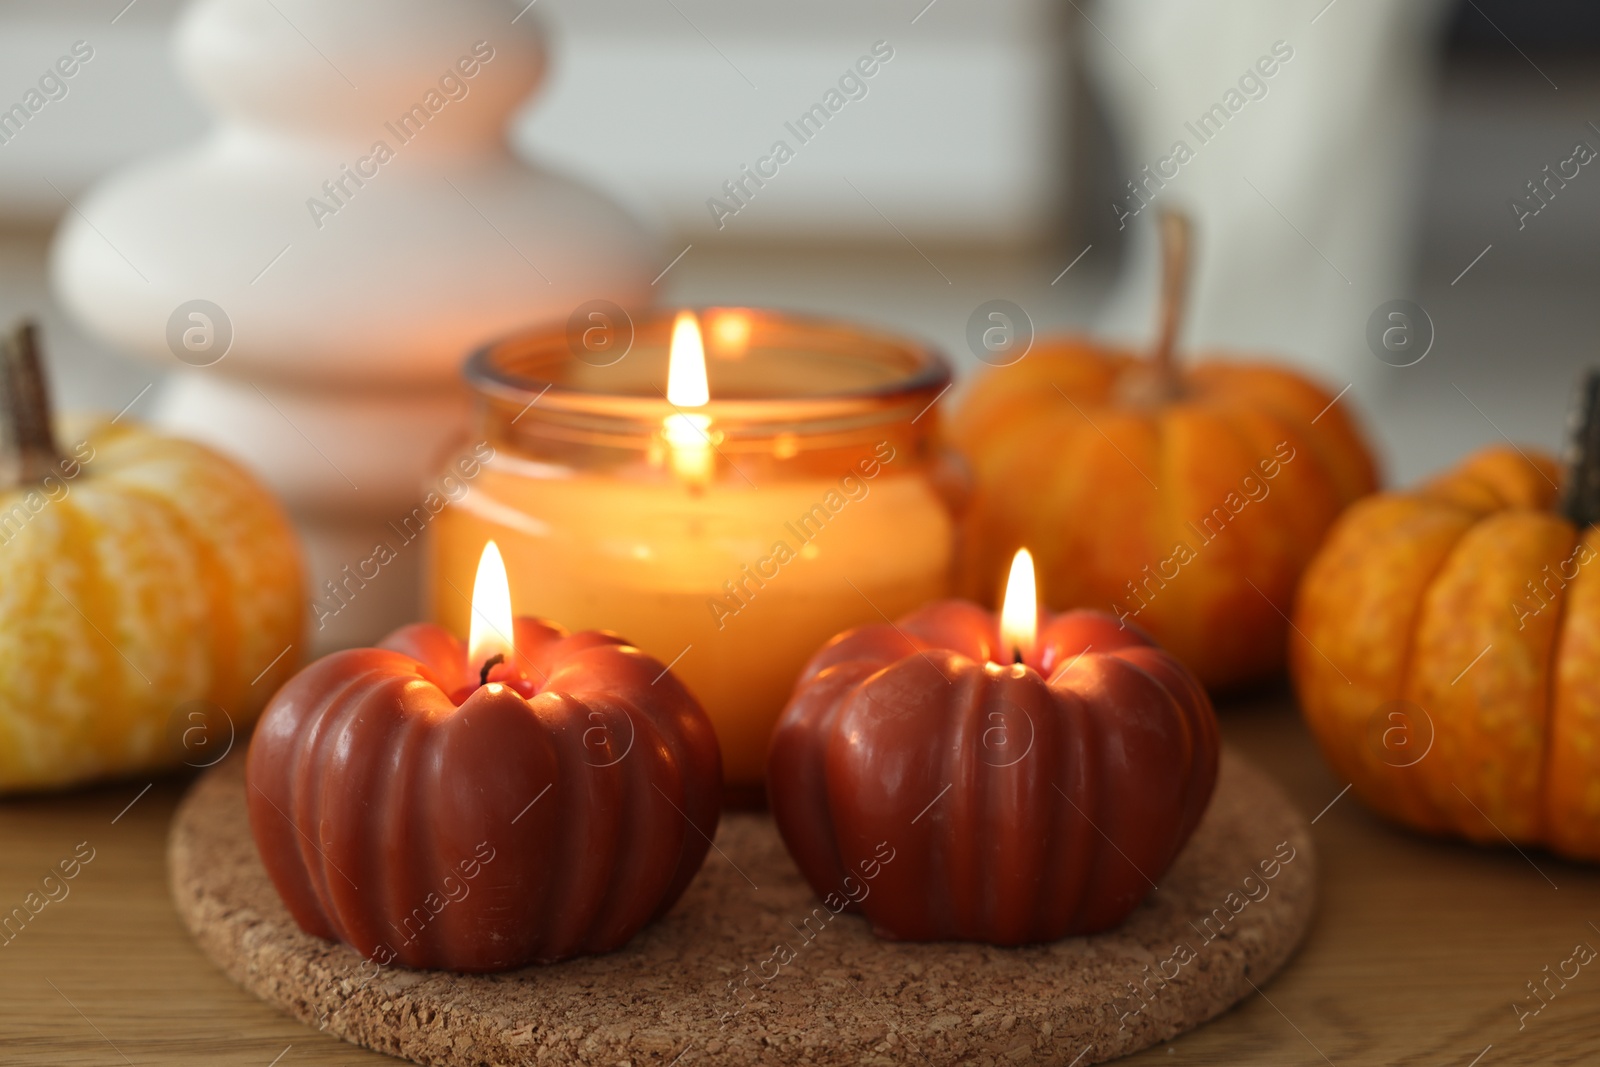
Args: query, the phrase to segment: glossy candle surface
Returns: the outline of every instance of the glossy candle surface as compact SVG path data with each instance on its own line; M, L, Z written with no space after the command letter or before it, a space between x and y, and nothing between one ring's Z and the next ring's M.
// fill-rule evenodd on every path
M667 318L641 324L630 354L604 368L573 358L564 336L515 339L476 355L468 376L485 395L480 431L494 451L465 492L435 519L430 587L433 616L450 629L465 633L473 568L485 540L495 539L506 557L517 605L573 627L618 629L676 673L701 702L717 730L729 785L751 792L760 787L772 727L809 655L840 630L900 613L945 594L952 549L952 523L931 435L938 413L930 408L949 378L938 357L903 342L830 324L751 312L704 313L710 402L692 412L709 423L705 452L686 457L662 421L686 413L665 402Z
M841 635L809 662L772 741L768 786L777 823L796 864L830 910L861 910L881 936L911 940L966 940L1017 946L1102 930L1121 922L1161 878L1202 817L1216 779L1219 743L1213 708L1194 675L1137 630L1101 613L1080 611L1041 618L1036 640L1026 649L1005 641L996 615L969 602L945 601Z
M249 817L263 863L291 915L308 934L347 942L375 963L476 972L501 970L618 948L676 901L699 868L716 830L721 791L718 746L704 713L665 667L612 634L569 634L538 619L517 619L513 655L479 684L482 669L456 637L432 624L415 624L392 633L380 647L337 652L305 668L274 695L250 745L247 768Z

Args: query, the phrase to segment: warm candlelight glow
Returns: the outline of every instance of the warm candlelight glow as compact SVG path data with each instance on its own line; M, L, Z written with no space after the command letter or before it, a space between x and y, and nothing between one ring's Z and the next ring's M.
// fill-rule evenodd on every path
M743 358L748 347L752 331L752 323L749 313L741 309L725 309L711 313L709 324L712 345L718 356L731 359Z
M698 321L692 312L685 310L678 314L674 323L669 354L667 400L677 409L702 407L709 402L704 345ZM709 416L677 410L663 421L663 434L669 446L672 467L679 476L694 484L702 484L709 479L712 463Z
M499 548L492 539L484 545L475 578L472 597L472 614L469 631L469 669L474 672L482 670L484 664L498 655L510 660L514 653L512 642L514 626L508 576Z
M1013 560L1002 605L1000 627L1002 651L1013 659L1019 662L1033 651L1037 633L1038 609L1034 562L1027 548L1018 550Z
M676 407L701 407L709 401L709 390L707 381L704 346L699 324L693 312L686 310L678 313L673 326L669 355L667 398Z

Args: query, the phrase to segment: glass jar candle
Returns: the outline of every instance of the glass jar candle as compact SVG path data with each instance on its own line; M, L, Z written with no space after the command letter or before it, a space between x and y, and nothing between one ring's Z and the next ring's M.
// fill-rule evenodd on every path
M660 315L637 323L531 333L493 343L470 357L464 374L478 396L475 442L482 466L432 523L428 589L433 618L463 635L468 629L474 569L486 540L495 539L507 563L515 612L549 618L571 630L613 629L670 667L704 705L718 733L731 800L759 798L770 733L805 662L825 642L847 628L886 620L947 593L954 534L947 469L936 444L937 402L951 382L948 366L936 352L903 338L830 321L743 308Z

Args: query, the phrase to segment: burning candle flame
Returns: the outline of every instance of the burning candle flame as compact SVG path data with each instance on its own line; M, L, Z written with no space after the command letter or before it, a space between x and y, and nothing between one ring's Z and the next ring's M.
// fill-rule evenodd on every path
M485 663L497 656L508 659L514 654L513 635L514 624L507 571L498 545L491 538L484 546L474 582L468 648L469 671L478 672Z
M674 322L669 357L667 400L677 409L703 407L709 400L704 345L698 321L692 311L680 311ZM675 472L691 483L702 484L709 479L712 463L712 451L709 431L711 420L707 415L678 410L666 417L663 423L663 434L671 451L671 463Z
M1000 632L1003 651L1017 663L1032 654L1037 637L1038 609L1034 562L1028 550L1024 548L1018 550L1012 562L1001 610Z
M676 407L701 407L710 401L703 340L698 321L692 311L685 310L678 313L674 322L669 354L667 398Z

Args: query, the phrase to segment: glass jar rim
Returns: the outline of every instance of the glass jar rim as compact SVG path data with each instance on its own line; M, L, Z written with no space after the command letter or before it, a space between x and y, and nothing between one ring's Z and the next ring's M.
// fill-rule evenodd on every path
M871 363L884 372L881 380L838 389L775 395L716 395L693 411L725 424L778 425L845 419L878 422L917 417L952 385L952 371L942 352L927 342L844 319L778 310L713 306L688 308L703 321L731 313L748 318L752 350L782 341L784 349L829 353ZM462 371L466 383L493 405L552 417L656 424L679 409L666 398L664 373L652 393L620 391L564 378L562 372L585 366L592 372L620 364L642 339L663 354L677 309L653 311L636 325L628 319L628 341L622 355L609 362L584 360L576 352L574 323L521 331L487 342L469 354Z

